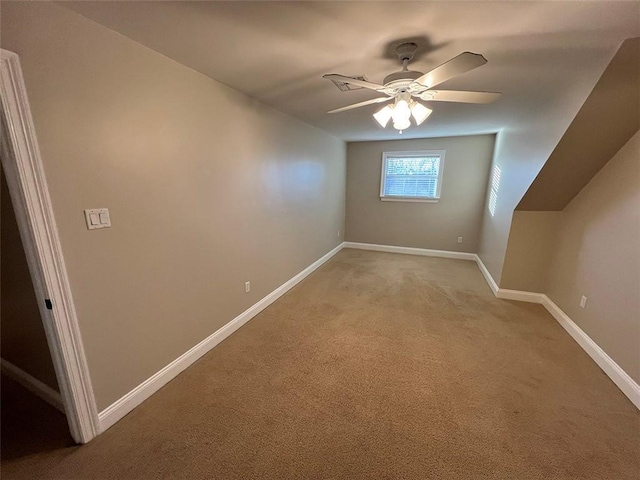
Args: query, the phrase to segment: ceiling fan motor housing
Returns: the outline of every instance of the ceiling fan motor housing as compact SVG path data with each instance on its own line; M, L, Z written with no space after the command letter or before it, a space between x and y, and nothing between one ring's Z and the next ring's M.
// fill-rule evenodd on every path
M394 89L395 92L402 92L416 79L422 76L423 72L408 70L407 66L413 57L418 47L417 43L411 42L405 42L407 43L402 43L396 47L396 52L400 61L402 62L403 66L402 70L391 74L384 78L383 85L388 88Z
M406 84L405 87L415 80L424 74L421 72L409 70L402 70L391 74L384 78L383 83L384 87L402 88L402 83Z

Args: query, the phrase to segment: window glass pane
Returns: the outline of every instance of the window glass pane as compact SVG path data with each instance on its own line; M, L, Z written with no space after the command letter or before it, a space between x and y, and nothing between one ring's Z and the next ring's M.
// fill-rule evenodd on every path
M440 163L440 156L412 157L392 157L390 156L386 158L385 171L385 182L383 192L383 196L416 197L423 198L436 197L437 185Z

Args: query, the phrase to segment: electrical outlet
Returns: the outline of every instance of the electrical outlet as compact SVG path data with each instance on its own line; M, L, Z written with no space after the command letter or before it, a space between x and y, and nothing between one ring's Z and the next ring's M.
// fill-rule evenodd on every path
M585 308L587 303L587 297L583 295L581 298L580 302L580 306L581 308Z
M250 286L250 281L246 281L248 282L245 282L245 293L249 293L250 292L251 284Z
M462 243L463 241L463 237L461 236L460 235L457 239L457 243Z

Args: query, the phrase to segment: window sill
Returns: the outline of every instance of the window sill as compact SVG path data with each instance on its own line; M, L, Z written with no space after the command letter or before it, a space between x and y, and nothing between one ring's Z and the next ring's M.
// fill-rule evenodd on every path
M400 197L380 197L380 201L400 202L423 203L438 203L440 198L439 197L427 198L422 198Z

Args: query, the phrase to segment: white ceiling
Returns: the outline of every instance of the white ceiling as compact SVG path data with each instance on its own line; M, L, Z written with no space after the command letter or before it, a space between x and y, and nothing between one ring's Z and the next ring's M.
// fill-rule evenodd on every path
M62 2L65 6L216 80L347 141L444 136L492 132L515 125L526 125L528 115L532 118L562 99L585 79L603 71L619 43L626 38L640 35L640 2L455 2L136 2ZM401 138L393 128L381 129L370 115L380 107L375 105L337 114L325 114L328 110L375 97L376 93L366 89L341 93L330 81L322 79L323 73L340 73L348 76L365 74L370 81L380 83L388 73L401 69L391 47L402 40L414 40L422 46L410 68L425 72L465 50L480 53L488 59L488 64L440 85L447 89L500 91L504 94L497 103L490 105L433 103L434 114L421 126L408 129Z

